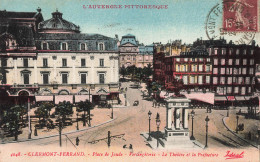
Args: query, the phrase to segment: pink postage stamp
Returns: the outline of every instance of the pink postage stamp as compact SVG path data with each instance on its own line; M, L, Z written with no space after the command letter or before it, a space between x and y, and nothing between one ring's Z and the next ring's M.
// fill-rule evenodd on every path
M258 26L258 1L256 0L224 0L223 3L223 28L227 30L225 31L236 32L257 32L259 27Z

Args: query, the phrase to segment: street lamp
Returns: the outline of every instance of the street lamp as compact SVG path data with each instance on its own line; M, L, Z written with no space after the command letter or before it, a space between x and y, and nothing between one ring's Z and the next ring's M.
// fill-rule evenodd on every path
M238 133L238 122L239 116L237 114L236 118L237 120L236 133Z
M208 146L207 144L208 142L208 122L210 119L209 120L208 115L205 119L206 123L206 143L205 148L209 147Z
M78 113L76 114L77 116L77 121L76 119L77 123L77 127L76 125L77 130L79 130L78 119Z
M147 140L148 141L152 141L150 134L150 126L151 116L152 112L151 114L150 109L148 113L149 121L149 136Z
M160 117L159 113L157 113L156 118L157 132L157 149L159 146L159 139L158 141L159 137L159 128L160 124L161 120L160 122Z
M229 106L227 106L227 117L229 117Z
M193 109L191 113L192 119L192 134L190 138L191 140L195 140L195 137L193 135L193 122L195 113Z

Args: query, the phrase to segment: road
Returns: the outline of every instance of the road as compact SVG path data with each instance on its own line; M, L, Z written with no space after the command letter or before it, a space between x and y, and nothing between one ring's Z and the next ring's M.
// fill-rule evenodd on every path
M111 148L118 148L122 149L123 145L129 146L131 144L135 149L140 150L150 150L146 142L142 136L141 137L139 133L148 132L148 113L149 109L152 113L151 120L151 131L156 131L156 126L155 121L156 113L160 113L161 120L160 131L164 131L165 124L166 112L165 107L156 108L152 107L152 101L143 100L141 94L140 90L131 88L129 86L134 83L130 82L122 83L122 87L128 87L127 94L127 99L131 106L124 108L114 108L114 116L116 119L112 122L90 130L69 134L67 139L63 134L62 143L63 147L72 147L76 149L70 141L75 144L76 137L79 137L80 141L77 149L89 149L93 150L102 148L107 149L107 140L102 140L98 141L94 144L88 143L90 142L105 138L107 137L108 130L113 135L122 135L117 138L113 138L111 142ZM206 109L195 109L194 128L194 135L197 141L205 145L205 117L208 115L210 119L209 124L209 133L208 146L211 148L242 148L250 146L242 140L238 138L228 131L223 124L222 119L226 114L226 110L213 110L212 113L206 113ZM59 137L55 137L44 139L25 142L32 146L42 146L46 145L51 146L59 146ZM132 106L135 100L139 100L140 104L137 106ZM191 127L191 120L189 120L189 124ZM231 111L230 113L236 113Z

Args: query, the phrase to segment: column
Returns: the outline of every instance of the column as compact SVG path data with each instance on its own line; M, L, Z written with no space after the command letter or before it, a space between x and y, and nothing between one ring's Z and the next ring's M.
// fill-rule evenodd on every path
M175 127L176 129L180 129L180 109L178 108L176 108L175 113L174 120L175 118Z
M184 129L188 129L188 110L190 109L184 108L184 112L183 110L184 114L184 117L183 115L184 119L183 120L184 124L182 125L184 125Z
M38 77L37 72L37 58L35 57L33 58L34 66L34 83L37 84L38 82L38 80L37 75Z
M171 108L167 108L167 113L166 111L167 115L166 128L168 129L172 129L172 124L171 126L172 122L172 112Z
M15 84L19 83L17 81L18 78L17 77L17 58L13 58L14 64L14 77L13 75L14 79L13 77L13 83L17 83Z

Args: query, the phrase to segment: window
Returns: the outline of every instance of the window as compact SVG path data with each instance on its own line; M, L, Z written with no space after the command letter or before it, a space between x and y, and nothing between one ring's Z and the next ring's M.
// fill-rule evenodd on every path
M179 62L180 60L180 58L176 58L176 61Z
M45 73L44 75L43 73L43 84L49 84L49 74Z
M199 65L199 71L202 72L203 70L203 65Z
M228 82L227 80L228 84L232 84L232 77L228 77Z
M254 65L254 59L250 59L250 65Z
M239 59L236 59L236 65L239 65Z
M225 74L225 68L221 68L221 74Z
M244 78L240 77L238 79L238 84L242 84L243 83L243 79Z
M190 83L193 84L194 84L195 78L194 76L190 76Z
M62 84L67 84L68 82L68 74L67 73L63 73L62 76Z
M184 61L187 62L188 62L188 58L184 58Z
M3 59L5 58L1 59L1 63L2 67L6 67L7 65L7 59Z
M250 68L249 70L249 74L254 74L254 68Z
M246 77L246 81L245 82L246 84L250 84L250 77Z
M253 55L254 51L255 50L251 50L251 55Z
M202 62L203 62L203 58L199 58L199 61Z
M231 59L229 59L229 63L227 64L232 65L233 60Z
M220 77L220 84L225 84L225 77Z
M246 89L247 88L243 87L241 89L241 95L245 95Z
M104 84L105 82L104 74L99 74L99 82L100 84Z
M226 55L226 49L222 49L222 55Z
M233 77L233 83L237 83L237 77Z
M206 65L206 72L210 72L210 65Z
M242 74L246 74L247 68L243 68L242 70Z
M187 75L184 75L183 78L183 82L185 85L188 84L188 79Z
M248 87L248 93L251 93L251 87Z
M43 67L48 67L48 59L47 58L43 58Z
M233 72L232 68L229 68L229 73L232 74Z
M244 49L243 54L244 55L246 55L246 49Z
M236 50L236 55L239 55L239 49Z
M105 44L101 43L99 45L99 50L104 50L104 45Z
M81 59L81 67L85 67L86 65L86 60L85 59Z
M210 83L210 76L206 76L206 83Z
M42 49L45 50L49 49L48 48L48 44L47 43L43 43Z
M197 66L196 65L192 65L192 72L196 72L197 70Z
M202 84L203 78L203 76L199 76L198 79L198 83L201 84Z
M243 59L243 65L247 65L247 59Z
M25 73L23 74L24 84L29 84L29 74L27 73Z
M67 50L67 43L62 43L61 48L61 50Z
M81 75L81 84L86 84L86 75L87 74L83 73Z
M218 84L218 78L217 77L213 77L213 84Z
M214 74L218 74L218 68L214 68L213 73Z
M234 72L233 72L235 75L238 74L238 69L236 68L233 69Z
M218 49L213 50L216 52L213 54L217 55L218 51Z
M229 55L231 55L233 51L233 49L229 49Z
M83 43L81 43L81 50L86 50L86 45Z
M100 59L99 61L100 65L99 63L100 67L104 67L104 59Z
M221 59L221 65L225 65L225 59Z
M62 66L65 67L67 66L67 59L62 59Z
M227 87L227 93L230 93L228 94L232 93L232 87Z
M218 59L214 59L214 65L218 65Z
M239 91L239 87L235 87L234 89L234 93L238 93Z
M176 64L176 72L179 72L180 70L180 65Z
M24 67L28 67L28 60L29 59L25 58L23 60L23 65Z
M229 74L229 68L226 68L226 74Z
M210 58L207 58L206 61L209 62L210 62Z

